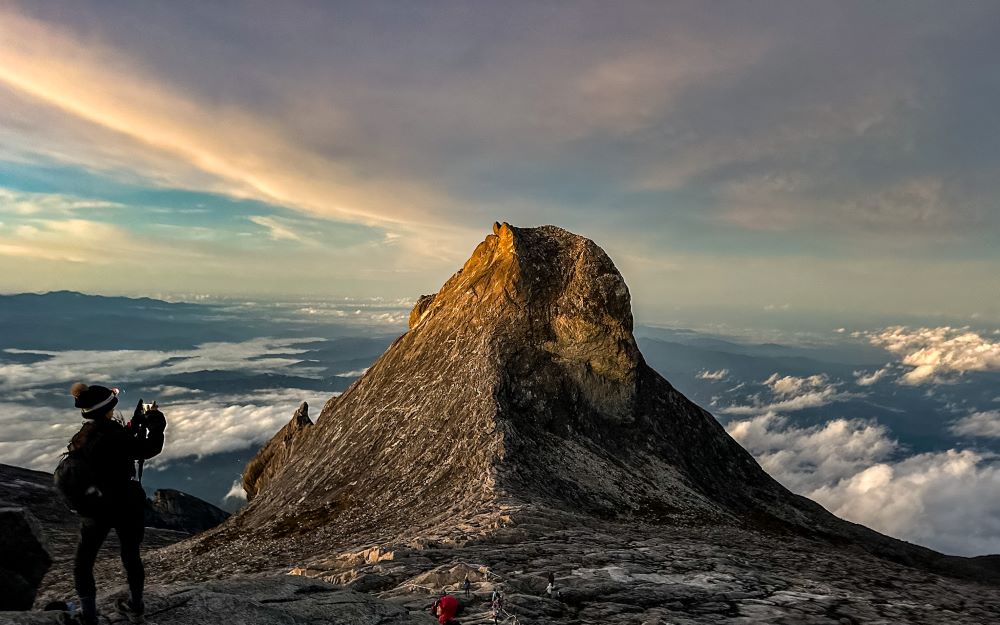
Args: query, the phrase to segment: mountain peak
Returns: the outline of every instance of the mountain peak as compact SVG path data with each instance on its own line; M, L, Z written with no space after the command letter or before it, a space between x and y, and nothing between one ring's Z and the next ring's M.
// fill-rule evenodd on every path
M623 278L605 252L591 240L554 226L519 228L495 222L492 234L479 244L463 268L451 277L437 294L420 297L410 316L410 332L422 333L421 324L449 324L472 323L524 347L537 348L549 353L563 366L580 393L588 396L595 406L608 415L627 420L634 391L635 375L641 360L632 331L633 327L629 290Z
M284 549L429 537L486 537L502 526L540 513L569 514L578 519L614 519L623 523L667 523L680 526L760 527L845 542L893 559L947 570L985 572L982 566L897 541L832 516L820 506L790 492L773 480L709 413L690 401L645 363L635 342L628 286L608 256L594 242L556 227L520 228L497 223L463 266L435 294L421 297L411 314L410 328L345 392L327 402L313 425L294 417L248 466L243 478L251 502L221 533L278 541Z

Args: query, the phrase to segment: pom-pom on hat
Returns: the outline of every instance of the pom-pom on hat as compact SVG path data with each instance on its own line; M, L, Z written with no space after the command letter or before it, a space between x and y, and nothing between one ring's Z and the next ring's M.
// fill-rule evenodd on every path
M105 415L118 404L118 390L96 385L91 386L81 383L76 383L70 388L70 393L75 399L75 406L81 409L82 415L86 418L93 418Z

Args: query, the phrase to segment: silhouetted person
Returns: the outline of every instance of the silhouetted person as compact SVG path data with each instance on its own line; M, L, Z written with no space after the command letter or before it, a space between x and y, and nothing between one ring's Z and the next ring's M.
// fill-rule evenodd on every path
M471 583L469 579L468 575L466 575L464 580L463 587L465 597L468 598L470 595Z
M118 600L118 609L133 623L143 623L144 606L143 597L145 574L140 554L140 545L144 536L144 518L145 492L136 478L135 462L153 457L162 450L166 423L163 415L158 409L143 410L141 399L131 420L126 426L114 419L114 409L118 402L116 389L77 383L70 389L76 405L87 420L68 446L71 452L79 455L93 476L93 484L85 493L92 503L77 509L81 514L80 536L74 559L74 581L81 605L80 621L86 625L98 624L93 567L100 548L112 528L116 531L120 544L120 554L127 576L129 595Z

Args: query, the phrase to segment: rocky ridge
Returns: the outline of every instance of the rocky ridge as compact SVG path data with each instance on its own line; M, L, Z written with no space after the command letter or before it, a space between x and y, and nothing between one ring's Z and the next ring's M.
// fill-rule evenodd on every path
M242 484L248 500L252 500L262 488L266 486L274 475L285 465L292 456L294 451L293 443L297 434L306 428L313 425L308 413L309 408L307 402L302 402L289 423L284 426L267 444L258 451L245 468L242 477Z

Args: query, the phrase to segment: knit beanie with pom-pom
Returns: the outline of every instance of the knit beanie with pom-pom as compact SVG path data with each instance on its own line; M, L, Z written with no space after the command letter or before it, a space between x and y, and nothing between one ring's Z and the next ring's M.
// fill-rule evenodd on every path
M71 387L70 392L75 399L75 407L80 408L84 418L97 418L105 415L118 404L118 390L96 385L91 386L81 383L76 383Z

